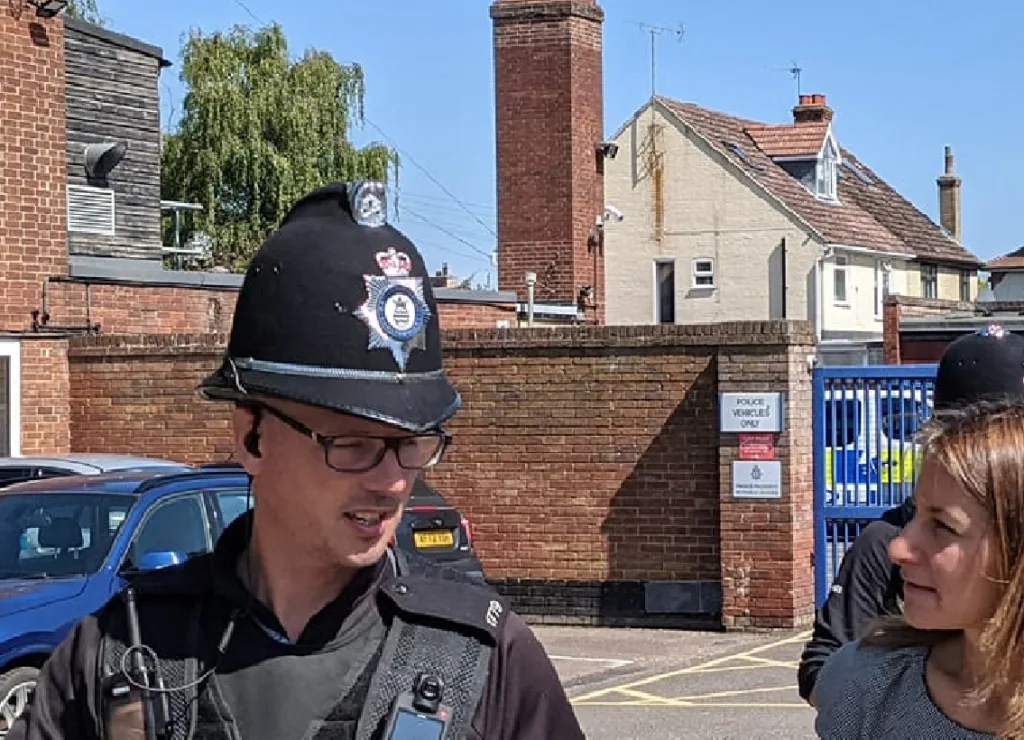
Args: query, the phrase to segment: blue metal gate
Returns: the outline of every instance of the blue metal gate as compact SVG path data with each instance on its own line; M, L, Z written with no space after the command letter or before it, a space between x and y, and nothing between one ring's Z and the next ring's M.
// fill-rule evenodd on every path
M919 450L914 434L931 413L936 365L876 365L816 368L813 377L813 449L815 600L818 607L823 605L847 547L866 525L880 517L883 512L903 502L912 492L920 464Z

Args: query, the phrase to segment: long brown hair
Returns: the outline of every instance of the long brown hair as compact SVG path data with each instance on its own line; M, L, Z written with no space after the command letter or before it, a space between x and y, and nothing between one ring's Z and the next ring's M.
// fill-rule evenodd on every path
M925 459L941 465L988 511L995 553L993 566L987 575L1000 585L1001 594L995 611L984 626L979 643L984 669L980 675L981 683L968 699L980 703L997 699L1006 709L1006 721L999 738L1024 738L1024 400L1007 399L974 404L937 413L922 429L921 440ZM959 635L959 631L916 630L896 615L877 619L866 632L861 644L893 648L912 646L932 646Z

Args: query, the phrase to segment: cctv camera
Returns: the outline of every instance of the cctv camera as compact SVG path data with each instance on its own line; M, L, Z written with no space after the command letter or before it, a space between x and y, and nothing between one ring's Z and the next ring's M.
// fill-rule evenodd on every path
M618 150L618 146L615 142L605 141L607 142L602 142L598 145L598 149L603 155L609 159L613 159L617 156Z
M623 213L613 205L605 205L604 217L604 221L613 220L620 222L624 219Z

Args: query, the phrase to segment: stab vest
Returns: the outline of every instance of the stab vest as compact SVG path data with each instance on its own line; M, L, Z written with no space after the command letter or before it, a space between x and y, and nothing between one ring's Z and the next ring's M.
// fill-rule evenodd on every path
M385 721L398 694L411 690L416 675L428 670L444 681L444 703L453 710L445 740L464 739L486 684L491 653L507 615L507 607L491 586L409 554L394 550L396 575L377 586L377 605L387 628L383 641L364 645L345 684L337 687L338 701L325 717L313 719L303 740L381 740ZM158 656L171 721L169 740L240 740L231 713L211 675L216 651L202 627L213 619L227 626L231 609L211 597L209 573L196 572L210 566L208 561L142 575L135 583L142 642ZM129 665L127 621L120 598L105 609L97 680L99 720L102 740L122 740L140 736L142 705L136 693L121 701L111 693ZM289 687L281 687L284 701ZM225 613L210 615L211 608Z

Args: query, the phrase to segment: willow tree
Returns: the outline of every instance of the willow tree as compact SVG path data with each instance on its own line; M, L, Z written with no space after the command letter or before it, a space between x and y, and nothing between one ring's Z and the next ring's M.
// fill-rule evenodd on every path
M97 25L104 26L107 24L107 20L100 12L97 4L97 0L69 0L66 12L70 17L86 21Z
M242 26L209 35L191 32L181 51L181 75L186 91L177 129L164 137L162 152L162 198L199 204L204 208L192 218L189 230L201 231L209 240L213 264L241 271L269 232L276 228L294 202L305 193L331 181L367 178L387 181L398 176L398 154L380 143L357 149L348 138L349 127L363 122L364 76L360 66L340 64L326 52L310 49L297 60L290 59L287 40L277 23L254 31Z

